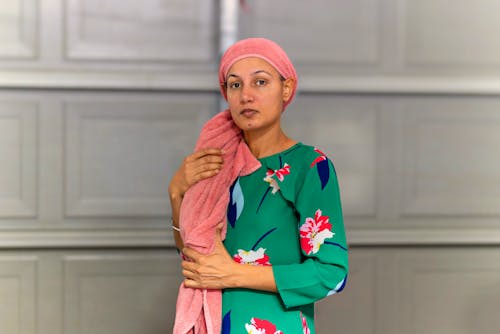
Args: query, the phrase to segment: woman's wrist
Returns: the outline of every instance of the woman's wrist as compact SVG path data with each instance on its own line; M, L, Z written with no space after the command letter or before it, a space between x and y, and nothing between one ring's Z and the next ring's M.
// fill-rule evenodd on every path
M273 292L277 292L276 284L274 280L274 275L271 266L263 266L247 264L243 264L235 263L235 267L233 271L233 278L230 283L232 288L243 288L250 289Z
M246 264L242 264L234 262L233 267L230 271L231 272L231 276L229 277L229 281L227 285L227 288L245 288L247 284L246 280L247 278L246 274L247 276Z

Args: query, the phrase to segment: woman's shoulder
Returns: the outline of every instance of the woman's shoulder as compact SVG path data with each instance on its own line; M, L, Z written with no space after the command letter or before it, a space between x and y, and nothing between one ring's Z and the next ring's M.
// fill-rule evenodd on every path
M336 174L332 162L319 147L301 143L299 143L284 153L282 163L283 168L277 171L283 171L283 177L278 180L285 198L295 202L300 194L306 188L323 189L330 178Z
M274 173L280 176L280 181L282 182L286 180L294 183L303 181L304 178L311 170L315 166L319 163L322 167L327 167L332 164L324 152L315 146L310 145L299 142L296 144L281 152L271 156L259 159L266 169L274 171Z
M302 167L309 167L319 158L323 160L329 160L324 151L316 146L309 145L299 142L293 147L288 151L287 158Z

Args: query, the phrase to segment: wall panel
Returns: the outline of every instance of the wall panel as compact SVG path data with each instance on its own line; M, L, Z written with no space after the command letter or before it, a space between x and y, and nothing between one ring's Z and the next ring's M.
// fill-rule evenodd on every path
M500 213L500 160L497 153L500 140L500 116L497 111L500 106L500 100L458 99L441 99L415 100L405 106L402 111L401 138L402 145L401 198L401 215L451 215L484 216L493 215L498 217Z
M8 1L3 1L0 11L0 61L3 59L35 59L38 55L40 21L38 9L39 4L39 0L10 0Z
M403 11L401 18L403 23L405 55L405 61L408 66L435 67L440 66L452 68L456 71L472 70L481 72L486 68L494 69L497 74L500 63L500 40L490 33L498 29L498 12L500 12L500 4L494 0L483 0L472 3L465 1L458 2L449 0L435 1L431 0L417 1L401 0Z
M108 0L101 1L89 0L66 0L65 13L66 29L65 44L66 48L65 55L68 59L91 60L103 61L108 60L161 61L178 61L207 62L212 61L215 50L212 42L215 36L214 7L214 1L167 1L151 0L136 2L128 2Z
M430 250L415 252L403 252L397 256L396 265L398 269L398 284L395 288L398 295L397 312L394 316L397 321L397 332L408 333L465 333L481 332L488 333L496 333L500 325L497 311L500 306L500 292L498 283L500 279L499 255L497 250L465 249L455 249L445 250Z
M64 333L92 333L96 334L117 333L166 333L171 331L178 287L181 281L180 274L179 257L175 254L138 254L122 252L109 254L95 253L68 255L63 258L64 264L64 306L65 312Z
M35 334L36 330L37 276L37 258L34 256L27 256L21 255L11 256L0 254L0 332L12 334Z
M203 123L215 108L214 100L209 97L183 96L169 96L160 102L144 100L117 101L109 98L81 101L69 101L65 102L66 124L65 162L66 170L66 204L65 213L66 217L105 216L119 216L123 217L136 216L148 217L161 216L165 217L168 213L168 195L167 191L169 179L186 153L194 147L198 131Z
M0 168L0 218L16 217L31 218L37 216L37 176L38 168L37 164L38 148L37 142L38 131L38 107L36 103L20 100L7 100L0 100L0 155L2 168Z

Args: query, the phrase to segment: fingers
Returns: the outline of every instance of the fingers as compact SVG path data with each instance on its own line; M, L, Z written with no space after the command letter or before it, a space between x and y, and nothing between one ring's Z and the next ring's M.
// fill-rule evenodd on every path
M195 274L197 271L197 264L187 261L182 261L182 265L181 263L182 269L182 273L184 277L192 279L194 278Z
M199 277L198 273L196 273L193 262L192 264L186 261L183 261L182 265L183 271L182 269L182 274L184 277L184 283L185 287L192 288L202 288L201 284L197 281L199 281Z
M212 148L210 149L203 149L192 154L185 159L183 168L186 182L189 187L198 182L206 178L214 176L222 169L223 163L223 156L222 158L223 150Z
M219 171L222 167L222 161L217 163L205 163L200 161L198 166L194 167L194 171L192 171L196 174L200 174L205 172L214 171Z
M182 253L188 258L195 262L197 262L200 257L204 255L200 253L193 249L185 247L185 248L182 249Z
M181 262L185 286L192 288L205 288L218 289L232 286L231 274L234 272L234 262L222 243L220 239L220 228L224 225L218 225L215 248L211 254L202 254L191 248L183 248L182 253L189 259Z
M198 151L184 158L182 165L175 173L169 186L169 193L174 193L182 197L187 190L193 185L202 180L216 175L223 168L223 157L224 151L217 148L206 148Z
M208 155L218 156L221 157L224 153L221 149L215 148L205 148L207 149L203 149L196 152L187 157L188 160L192 161L197 160Z
M185 279L184 282L184 286L188 288L202 288L202 286L195 281L190 279Z

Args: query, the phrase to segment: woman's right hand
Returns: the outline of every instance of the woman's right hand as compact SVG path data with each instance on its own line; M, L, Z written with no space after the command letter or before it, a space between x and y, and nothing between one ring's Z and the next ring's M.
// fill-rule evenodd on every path
M186 191L194 184L204 179L214 176L221 170L223 163L223 157L222 159L223 152L221 149L213 148L209 148L200 150L188 156L183 160L182 164L173 177L169 186L169 192L171 196L178 196L183 197Z

